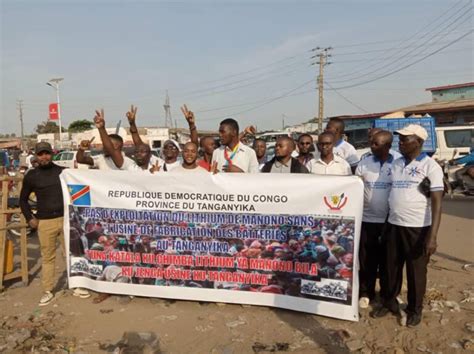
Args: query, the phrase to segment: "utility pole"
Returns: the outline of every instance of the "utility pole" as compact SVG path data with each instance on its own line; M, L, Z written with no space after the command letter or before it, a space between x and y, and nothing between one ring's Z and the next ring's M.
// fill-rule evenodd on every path
M327 60L332 55L328 53L333 47L328 47L324 48L316 47L311 50L318 53L311 57L313 59L318 58L318 60L310 65L319 64L319 73L317 77L318 93L318 134L322 133L323 129L324 107L324 67L331 63Z
M24 134L23 115L23 100L18 99L17 102L17 108L19 112L19 116L21 132L21 148L23 152L25 150L24 141Z

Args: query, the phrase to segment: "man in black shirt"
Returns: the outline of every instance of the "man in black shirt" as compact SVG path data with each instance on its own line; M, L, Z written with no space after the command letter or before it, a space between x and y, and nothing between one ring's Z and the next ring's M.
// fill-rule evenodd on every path
M20 207L30 227L38 230L42 260L42 286L45 293L40 300L39 306L46 306L53 300L54 296L52 293L55 278L54 273L55 268L56 246L58 239L64 251L63 214L64 216L63 197L59 176L64 168L56 165L52 161L53 150L50 144L46 142L41 142L36 145L35 150L38 166L27 173L24 178L23 185L20 196ZM37 211L36 216L32 214L28 201L30 193L35 193L37 200Z

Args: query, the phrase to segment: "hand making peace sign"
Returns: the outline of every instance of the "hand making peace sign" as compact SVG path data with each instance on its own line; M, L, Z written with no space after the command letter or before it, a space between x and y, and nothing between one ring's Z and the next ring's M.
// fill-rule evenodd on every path
M194 126L195 124L195 118L194 113L187 108L187 107L185 103L181 108L181 110L185 118L190 126Z
M135 122L137 110L138 108L133 105L131 105L131 109L126 114L126 116L129 122L129 124L134 124Z

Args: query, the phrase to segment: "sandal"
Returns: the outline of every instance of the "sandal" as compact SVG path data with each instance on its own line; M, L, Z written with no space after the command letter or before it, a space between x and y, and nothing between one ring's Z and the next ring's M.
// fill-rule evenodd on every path
M92 302L95 304L98 304L104 301L112 295L110 294L105 293L101 293L95 298L94 298Z

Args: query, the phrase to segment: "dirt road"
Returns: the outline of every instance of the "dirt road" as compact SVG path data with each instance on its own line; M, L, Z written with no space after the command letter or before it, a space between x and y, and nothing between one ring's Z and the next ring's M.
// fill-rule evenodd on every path
M439 253L433 257L429 267L429 278L423 322L416 330L400 326L398 318L389 316L377 321L368 316L370 309L361 311L361 321L356 323L265 307L136 298L127 303L128 298L112 297L97 306L90 299L80 299L73 296L69 290L65 290L64 261L57 262L58 273L62 275L58 285L59 292L51 305L41 308L36 305L41 295L39 272L37 239L33 237L29 246L31 284L26 288L17 283L8 283L6 291L0 294L0 351L13 352L57 350L58 353L71 352L93 353L108 352L135 353L255 353L278 352L313 353L346 353L350 352L373 353L436 352L449 353L474 351L474 269L463 270L463 265L474 259L472 227L473 200L446 200L439 238ZM406 287L401 296L406 299Z

